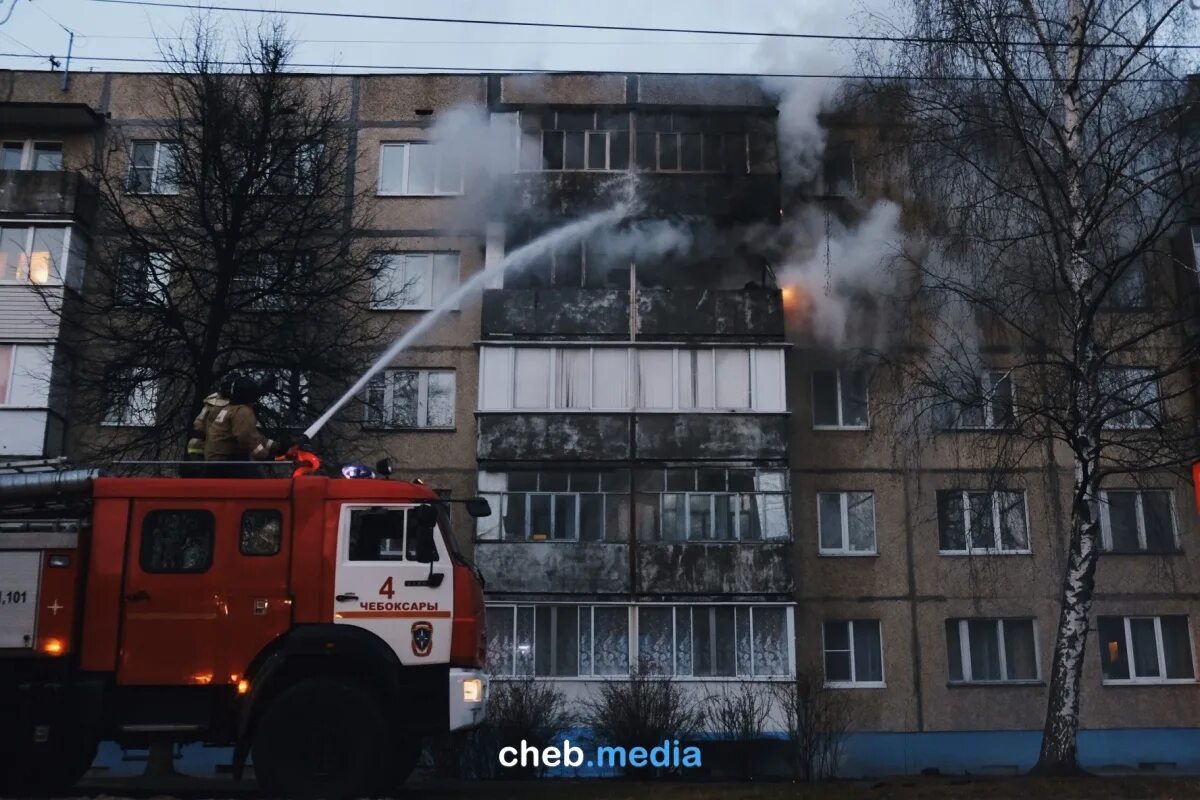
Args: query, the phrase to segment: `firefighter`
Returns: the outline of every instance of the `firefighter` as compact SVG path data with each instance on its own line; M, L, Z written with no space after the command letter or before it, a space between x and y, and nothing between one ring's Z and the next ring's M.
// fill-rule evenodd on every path
M204 446L205 462L242 462L265 461L283 452L282 444L265 438L258 430L254 406L263 390L252 378L239 375L231 380L229 386L229 402L208 420ZM256 467L246 464L208 464L207 474L211 477L255 477L261 474Z
M192 435L187 444L187 461L203 461L208 427L210 422L222 408L226 407L230 401L230 380L225 380L217 390L205 398L200 412L193 421L192 430Z

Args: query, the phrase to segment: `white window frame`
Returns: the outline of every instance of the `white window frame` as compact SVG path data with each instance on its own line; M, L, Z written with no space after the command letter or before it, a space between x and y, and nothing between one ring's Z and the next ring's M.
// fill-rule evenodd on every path
M1127 424L1116 418L1111 418L1106 421L1103 426L1106 430L1152 430L1155 426L1153 417L1162 417L1162 405L1163 401L1160 380L1156 378L1153 382L1154 388L1154 401L1153 408L1148 405L1137 408L1131 408L1124 411L1122 415L1144 415L1151 418L1146 425L1131 421ZM1108 367L1104 371L1110 373L1133 373L1154 374L1154 368L1135 366ZM1147 380L1138 383L1137 387L1143 388L1149 386L1152 381Z
M1102 550L1108 553L1125 553L1129 551L1113 551L1111 519L1111 510L1108 497L1112 492L1135 495L1135 509L1137 529L1138 553L1165 554L1148 550L1144 508L1144 493L1154 491L1167 493L1168 499L1173 550L1166 553L1178 552L1180 548L1179 529L1175 504L1175 492L1169 489L1139 488L1135 489L1107 489L1100 492L1100 511Z
M813 417L812 430L870 430L872 419L870 398L869 381L865 381L866 393L865 401L866 411L866 423L859 425L846 424L845 419L843 397L843 381L842 376L844 372L863 372L866 378L866 370L855 370L838 368L831 370L815 370L810 377L810 399L812 403ZM816 372L831 372L835 373L838 425L816 424L816 403L815 380Z
M37 145L54 144L59 145L60 165L59 170L36 170L52 172L64 170L62 163L64 153L63 140L27 138L0 138L0 144L22 143L21 163L16 169L22 171L34 171L35 153Z
M127 308L161 305L166 301L169 290L172 271L170 254L160 251L148 253L144 260L135 253L127 253L122 257L121 270L126 271L136 269L145 276L146 289L143 303L122 294L121 281L125 278L125 274L118 274L114 292L115 305Z
M4 376L6 380L4 383L5 393L0 395L0 407L6 407L16 405L10 402L13 395L14 383L16 372L17 357L19 344L10 342L0 342L0 350L9 349L9 356L8 374Z
M636 661L635 605L611 602L561 602L513 603L499 602L485 605L488 610L499 608L511 608L513 612L512 640L513 646L509 654L507 671L496 675L497 679L518 679L524 677L533 677L539 680L554 681L602 681L627 680ZM591 627L590 642L591 648L591 672L574 676L536 675L537 640L536 609L541 606L565 606L575 608L577 624L579 608L588 608ZM595 608L620 608L626 611L626 631L627 657L625 672L610 674L596 674L595 669L595 648L596 644L595 629ZM517 627L520 608L530 608L534 616L531 661L534 670L527 674L516 672Z
M158 195L173 196L179 193L178 179L168 192L163 189L162 178L159 167L162 153L165 148L175 148L176 152L175 160L177 165L180 157L180 146L178 142L167 140L145 139L138 139L130 142L128 157L129 161L126 179L126 185L127 193L137 195ZM140 191L132 189L132 177L136 168L133 159L133 152L136 145L154 143L154 157L151 169L151 177L149 190Z
M859 618L861 619L838 619L822 620L821 626L822 644L822 670L824 681L824 686L828 688L866 688L871 689L886 688L886 664L883 654L884 637L881 619ZM854 625L856 621L876 623L879 634L879 656L881 677L879 681L857 681L856 672ZM849 651L838 650L832 652L849 652L850 660L851 679L847 681L830 681L826 675L825 658L826 653L830 652L825 641L825 631L826 625L832 623L843 624L847 625L848 643Z
M461 287L461 251L443 250L429 250L427 251L396 251L379 254L388 261L386 269L390 278L396 268L403 269L407 278L409 267L409 259L413 257L429 257L429 266L424 277L428 288L428 303L403 303L401 297L392 302L379 301L377 292L372 299L370 309L381 311L430 311L438 304L434 296L435 277L437 270L437 256L454 256L455 264L452 285L454 291ZM398 263L392 259L399 259Z
M383 414L392 406L391 400L394 390L393 383L390 378L394 372L418 372L417 403L416 416L417 424L413 426L399 425L385 420L380 423L373 422L370 418L371 409L368 402L364 404L363 427L370 430L410 430L433 431L452 431L457 429L457 395L458 387L456 370L452 368L432 368L396 367L383 370L380 374L384 384ZM431 373L447 373L454 376L454 394L451 407L454 412L454 423L449 426L428 426L428 381Z
M1042 683L1041 668L1041 655L1037 619L1030 617L1011 617L1007 618L984 617L980 618L952 618L951 621L957 623L959 639L960 660L963 676L960 681L948 677L948 682L955 685L972 684L992 685L1001 684L1038 684ZM972 672L969 632L969 622L996 622L995 635L999 637L998 646L999 667L1002 677L997 680L974 679ZM1004 626L1006 622L1014 623L1018 622L1030 624L1033 638L1035 677L1016 679L1008 677ZM947 665L949 671L949 661Z
M437 152L438 144L425 140L415 140L413 141L396 141L380 142L378 171L376 184L377 188L377 196L392 197L432 197L459 196L464 194L465 177L462 164L459 164L459 178L457 190L440 190L442 160ZM417 193L408 191L411 173L410 163L413 146L425 146L433 149L435 161L433 179L433 191ZM402 187L399 191L383 189L385 153L395 147L403 150L403 160Z
M1155 685L1194 684L1198 682L1198 678L1167 678L1164 642L1161 624L1161 615L1144 615L1140 614L1126 615L1102 615L1103 616L1118 616L1122 619L1125 637L1125 658L1130 677L1126 679L1109 679L1102 676L1102 685ZM1139 677L1135 675L1135 666L1133 654L1131 621L1135 619L1152 619L1154 623L1156 651L1160 676ZM1188 642L1194 676L1196 673L1196 664L1194 636L1190 614L1166 615L1169 616L1184 616L1187 620Z
M958 406L953 427L959 430L1001 430L1005 427L995 421L993 397L996 383L1007 378L1010 389L1010 401L1009 410L1015 422L1017 402L1017 387L1010 369L984 370L980 376L981 398L983 405L983 423L979 425L968 425L963 423L963 414L965 407L961 404L957 404Z
M49 221L38 221L31 224L29 220L0 219L0 236L4 236L2 231L13 228L25 230L25 240L23 251L27 257L32 255L34 238L37 230L50 229L64 231L61 256L56 261L58 274L54 275L56 269L51 269L46 282L37 284L29 278L32 273L31 264L27 264L27 273L24 279L0 278L0 285L11 285L57 287L65 284L69 266L74 230L70 224L59 224Z
M1025 489L1015 490L1006 489L990 490L951 489L958 493L963 511L964 534L966 549L960 550L946 550L941 548L939 518L939 555L951 556L970 555L1028 555L1032 553L1032 531L1030 526L1027 493ZM1028 541L1027 547L1023 549L1007 549L1000 546L1002 541L1000 525L1001 515L1000 494L1020 494L1026 537ZM972 547L970 494L989 494L995 547L985 548Z
M870 490L827 490L816 492L817 519L818 550L820 556L870 557L878 555L878 532L874 493ZM869 494L871 504L872 546L870 550L850 550L848 509L850 494ZM840 548L826 548L823 544L824 539L823 532L825 521L822 517L820 499L822 495L838 495L840 505L840 524L841 544Z
M672 634L671 638L672 670L669 675L646 673L655 677L667 677L673 680L693 682L774 682L794 680L796 673L796 662L795 603L731 603L695 602L691 603L638 603L631 606L633 610L633 627L630 639L630 666L639 664L638 640L640 636L640 610L646 608L669 608L672 612ZM692 609L696 607L711 608L720 606L732 608L734 612L735 635L734 640L734 661L736 674L736 643L737 609L743 607L749 609L750 633L751 648L750 652L751 674L726 676L699 676L678 674L678 630L680 623L678 616L681 609L686 609L690 626ZM785 608L785 650L787 661L787 674L780 676L754 676L754 611L760 608ZM692 646L693 672L695 661L694 640Z
M152 427L157 424L157 406L159 399L159 388L157 380L149 368L135 370L145 376L139 379L132 389L118 415L115 408L108 408L100 422L101 427L120 428L141 428ZM148 417L139 416L139 410L134 408L130 398L142 392L148 399L148 408L140 410ZM148 390L143 388L149 386Z

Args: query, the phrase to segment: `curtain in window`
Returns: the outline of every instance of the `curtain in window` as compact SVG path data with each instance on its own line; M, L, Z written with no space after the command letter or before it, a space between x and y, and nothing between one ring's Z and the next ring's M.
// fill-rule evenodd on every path
M629 409L628 374L628 351L622 348L596 348L593 354L592 373L593 401L592 407L596 409Z
M591 374L590 351L585 348L562 348L557 351L557 368L555 372L555 407L562 408L588 409L591 404Z
M997 499L1000 504L1000 541L1002 549L1009 550L1025 550L1029 548L1028 534L1025 517L1024 496L1022 492L997 492Z
M711 409L715 405L713 354L713 350L681 350L678 355L678 367L679 407L685 409Z
M972 680L979 681L996 681L1001 680L999 649L996 620L971 620L967 623Z
M645 409L669 409L673 407L673 353L669 350L642 350L637 353L638 359L638 407Z
M966 549L966 536L963 509L962 492L955 490L937 492L939 536L939 549L943 551L961 551Z
M880 629L878 620L855 620L853 627L855 670L855 679L859 682L881 682L883 677L881 653Z
M1134 671L1136 677L1156 677L1160 676L1154 618L1131 618L1129 623L1132 640Z
M753 674L751 622L751 611L749 607L738 606L735 610L735 625L736 641L735 646L736 674L740 676L749 676Z
M1029 620L1005 620L1004 625L1004 637L1007 680L1034 680L1038 676L1034 640L1033 623Z
M647 675L671 675L673 664L672 652L673 628L672 624L673 610L669 607L645 607L638 610L638 647L639 673Z
M522 606L517 608L515 646L515 666L514 675L532 675L534 671L534 608L530 606Z
M579 606L577 610L578 634L578 674L581 676L593 674L592 657L592 606Z
M595 665L594 673L598 675L610 675L627 674L629 670L629 646L628 613L626 607L616 607L596 606L594 612Z
M513 631L514 611L513 607L493 607L487 609L487 631L488 635L487 652L487 672L498 675L511 675L513 670Z
M753 608L753 633L754 675L759 676L783 676L788 674L787 639L786 608Z
M1114 680L1122 680L1130 678L1126 649L1126 641L1123 617L1114 617L1100 616L1098 620L1098 638L1101 651L1102 663L1102 669L1105 679Z

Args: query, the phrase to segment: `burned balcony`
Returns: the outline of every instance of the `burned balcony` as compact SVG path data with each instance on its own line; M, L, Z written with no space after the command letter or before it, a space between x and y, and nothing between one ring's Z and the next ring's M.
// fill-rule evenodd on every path
M631 327L629 291L624 289L545 288L541 289L495 289L484 292L481 323L483 338L537 338L586 337L600 339L628 339L632 332L637 338L664 341L678 339L783 340L784 320L780 291L773 289L642 288L637 291L636 314Z
M636 591L642 594L791 594L793 587L793 543L789 541L750 543L657 543L640 545L637 552Z
M89 223L94 219L97 202L95 189L78 173L66 171L0 170L0 215L38 218L70 218Z
M629 544L578 542L479 542L475 543L474 559L484 574L489 592L543 593L579 593L596 594L625 593L629 591Z

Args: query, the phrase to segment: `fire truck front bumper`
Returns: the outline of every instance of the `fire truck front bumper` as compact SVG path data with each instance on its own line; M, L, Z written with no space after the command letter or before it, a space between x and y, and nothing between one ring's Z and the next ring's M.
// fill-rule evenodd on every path
M482 723L485 717L488 688L488 678L482 671L456 668L451 668L449 678L449 730L456 730L474 727Z

